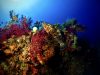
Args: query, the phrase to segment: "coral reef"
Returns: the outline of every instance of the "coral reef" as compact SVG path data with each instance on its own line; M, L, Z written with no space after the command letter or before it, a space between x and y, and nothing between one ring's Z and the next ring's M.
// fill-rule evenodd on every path
M42 23L37 21L34 25L33 28L30 28L32 23L32 19L30 17L29 19L23 16L19 20L18 15L13 15L13 11L10 11L10 16L11 20L4 28L0 28L0 68L0 75L68 75L81 75L84 71L84 61L81 60L83 59L78 58L73 55L75 51L76 52L77 52L81 50L81 48L78 44L77 39L78 41L77 32L79 31L83 31L84 29L85 28L78 24L77 25L77 21L73 19L63 24L55 24L53 25L43 22ZM32 29L34 30L31 30Z

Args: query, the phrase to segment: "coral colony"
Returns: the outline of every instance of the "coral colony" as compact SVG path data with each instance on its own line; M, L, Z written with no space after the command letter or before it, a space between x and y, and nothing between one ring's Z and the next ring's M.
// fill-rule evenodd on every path
M79 24L77 22L75 19L70 20L62 24L56 24L52 25L45 22L39 22L37 21L32 27L32 19L22 15L20 19L19 16L19 15L13 13L15 12L11 11L10 12L9 11L11 20L2 28L0 28L0 75L80 75L83 73L84 69L84 65L81 58L80 59L76 57L73 56L73 52L77 52L80 50L81 50L78 44L77 39L78 41L77 32L83 31L83 27Z

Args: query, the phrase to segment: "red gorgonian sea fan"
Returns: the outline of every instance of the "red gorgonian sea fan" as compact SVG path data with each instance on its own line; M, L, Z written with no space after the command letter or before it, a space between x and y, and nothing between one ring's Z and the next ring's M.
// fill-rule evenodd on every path
M1 33L1 37L2 41L4 41L10 38L14 35L17 37L21 37L20 36L29 34L30 30L28 28L20 27L20 26L16 24L11 24L13 25L9 25L11 26L7 29L3 29Z
M43 51L42 46L46 44L46 40L48 40L48 33L47 35L46 31L42 30L36 33L36 34L32 36L31 41L31 47L30 51L31 55L31 60L34 62L36 58L39 62L39 63L43 64L44 60L44 58L42 52Z
M10 30L12 33L12 35L20 36L28 34L30 32L27 27L25 30L25 28L21 28L21 27L15 24L16 25L11 25Z

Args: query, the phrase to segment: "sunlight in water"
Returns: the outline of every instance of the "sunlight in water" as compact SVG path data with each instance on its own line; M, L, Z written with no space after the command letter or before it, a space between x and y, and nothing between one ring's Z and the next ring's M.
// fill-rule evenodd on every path
M2 0L2 6L3 10L7 10L5 11L13 9L19 11L25 10L29 9L37 4L38 0Z

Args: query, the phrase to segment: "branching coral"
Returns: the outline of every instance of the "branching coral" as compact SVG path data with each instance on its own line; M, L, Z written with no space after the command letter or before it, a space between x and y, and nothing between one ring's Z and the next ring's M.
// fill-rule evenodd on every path
M7 40L9 38L14 35L17 37L24 35L26 35L30 33L30 29L29 28L32 22L31 18L27 19L26 17L21 18L21 21L19 20L18 15L14 15L14 12L12 11L10 11L10 16L11 20L8 24L8 25L4 27L6 28L1 28L0 31L1 39L0 40L3 41Z
M49 57L53 55L52 53L49 53L49 52L54 52L54 49L51 49L49 48L49 50L45 50L48 49L48 48L46 48L46 46L49 46L50 47L48 43L50 41L48 38L50 36L44 30L40 31L38 33L32 36L32 40L31 40L31 49L30 52L31 52L32 59L34 61L34 57L37 58L37 60L39 61L39 63L43 64L44 62L45 61L48 60ZM44 45L46 49L43 48ZM45 53L44 53L45 52ZM43 55L44 54L44 55Z

